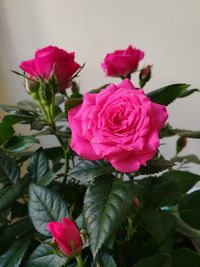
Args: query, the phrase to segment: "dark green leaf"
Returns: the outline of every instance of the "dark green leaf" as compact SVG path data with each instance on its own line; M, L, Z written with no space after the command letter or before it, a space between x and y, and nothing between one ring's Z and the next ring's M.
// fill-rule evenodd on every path
M39 142L36 138L27 136L15 136L6 144L5 148L10 152L20 152L29 148L36 144L39 144Z
M5 184L13 182L15 183L19 178L20 174L20 171L17 165L14 160L7 156L6 154L0 153L0 185L1 183Z
M200 137L200 131L182 130L184 129L174 129L175 134L180 136L182 137L195 138L199 139Z
M28 116L28 112L30 115L30 113L34 113L35 115L36 111L33 107L26 108L28 107L26 106L22 104L23 105L18 106L8 105L0 105L0 109L6 111L6 112L17 113L15 112L19 113L17 112L21 113L25 112Z
M164 241L167 235L172 231L175 226L176 220L174 216L167 212L146 211L143 215L143 220L146 225L147 230L148 230L155 239L159 242L160 242Z
M50 184L54 179L55 178L55 174L51 171L48 172L42 177L38 180L38 184L42 186L46 186Z
M96 89L92 89L92 90L88 92L93 94L94 93L98 93L104 89L111 84L106 84Z
M174 163L170 161L164 159L156 158L148 161L146 166L141 166L141 168L139 170L139 174L152 174L160 172L170 168L174 166Z
M18 116L12 115L7 115L3 116L3 117L2 121L6 123L7 125L11 126L16 124L22 121L23 121L23 119L16 117Z
M31 124L31 130L35 130L40 131L46 126L46 122L38 120L34 120Z
M70 98L72 99L68 99L65 104L65 112L67 112L72 108L82 103L83 100L80 98Z
M104 252L102 253L101 254L102 260L104 265L102 266L107 267L117 267L117 266L111 254L107 253L108 252Z
M118 180L115 180L111 177L107 176L100 179L96 179L94 183L89 186L87 190L85 195L83 211L85 224L88 232L90 241L90 245L93 255L95 256L102 245L111 234L121 225L128 215L133 205L134 193L133 184L132 184Z
M10 139L14 134L15 132L12 126L8 124L5 122L1 121L0 124L0 146L5 145Z
M173 250L172 255L172 267L199 267L200 265L200 259L199 255L198 255L193 251L187 248L181 248L183 249L179 249Z
M190 155L186 155L181 157L182 156L176 157L172 160L176 162L181 162L185 164L190 163L200 164L200 159L198 158L199 157L193 154L188 154Z
M182 98L190 95L194 93L195 92L199 92L200 90L198 89L191 89L189 90L183 91L180 95L179 97Z
M26 265L26 267L62 267L66 260L66 258L56 255L52 247L47 244L40 244L35 250L29 259Z
M103 161L82 161L72 169L69 173L70 176L78 180L83 181L88 181L92 180L97 177L101 176L108 173L111 173L113 169L112 170L112 166Z
M185 92L190 85L188 84L171 84L173 85L166 86L156 90L149 93L148 96L152 101L159 104L168 105L172 102L184 92Z
M32 221L36 229L41 233L45 235L50 235L46 228L48 222L53 221L58 221L62 219L63 218L68 216L68 212L67 207L64 201L57 195L53 192L48 189L35 184L31 184L30 186L29 195L30 196L29 203L29 213Z
M175 181L180 184L179 185L181 194L185 194L187 192L199 181L200 181L200 175L186 171L171 171L165 173L156 180L159 182L166 182Z
M41 178L47 174L48 171L49 173L49 167L48 160L44 151L40 148L34 154L30 160L28 165L28 169L31 174L33 178L33 180L35 180L39 181L40 179Z
M137 263L132 266L133 267L171 267L171 258L169 254L154 254L154 255L147 258L142 259Z
M23 190L23 186L21 184L17 184L12 186L7 186L3 188L0 189L0 210L3 210L7 208L22 194Z
M22 260L30 242L29 240L20 240L13 243L13 244L4 254L0 256L0 261L1 267L16 267L20 266L20 264Z
M161 182L153 186L152 193L151 197L153 205L156 207L161 206L159 207L170 205L175 205L178 201L181 196L181 187L177 181L173 180L168 180Z
M21 100L23 101L19 101L17 104L17 107L22 108L20 109L33 112L37 111L35 110L40 108L39 107L36 102L35 102L28 100Z
M196 229L200 229L200 190L198 190L186 195L180 200L179 204L178 209L180 216L183 220L184 221L192 227Z

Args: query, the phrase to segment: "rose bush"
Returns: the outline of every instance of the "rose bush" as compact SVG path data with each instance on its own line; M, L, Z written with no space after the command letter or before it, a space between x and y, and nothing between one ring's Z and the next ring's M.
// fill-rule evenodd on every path
M47 80L49 80L51 74L55 74L57 84L61 84L58 89L61 91L70 86L70 80L75 72L80 68L80 65L74 60L75 54L74 52L68 52L64 50L54 46L49 46L44 48L36 50L34 59L28 60L21 62L20 67L25 73L32 77L38 78L43 77Z
M130 76L131 73L136 71L138 67L139 63L144 57L144 52L140 50L129 45L127 49L121 50L117 50L113 52L106 55L102 64L101 63L102 68L106 74L107 76L116 77L121 77L125 78Z
M111 84L107 88L96 94L85 94L84 99L82 104L70 110L68 114L69 121L69 125L72 131L72 136L71 147L82 158L90 160L94 160L103 159L111 163L114 168L122 172L132 172L137 170L154 156L159 145L159 132L166 120L168 115L165 106L151 102L145 95L144 90L137 90L130 81L127 79L117 85Z
M79 253L83 244L80 234L80 233L75 223L69 219L65 218L63 218L62 222L54 222L52 221L47 224L47 228L51 233L56 243L61 250L63 252L68 256Z
M190 267L200 267L200 252L200 191L193 186L200 181L200 175L191 171L191 164L200 164L198 155L185 155L184 150L190 142L190 138L200 139L200 132L175 128L166 121L168 113L165 107L200 90L191 88L188 84L178 83L152 90L136 89L130 80L132 72L137 70L139 61L145 56L143 52L130 46L125 50L118 50L106 57L105 69L108 75L121 77L123 81L118 84L110 84L96 88L83 95L75 78L79 72L72 74L80 67L74 60L74 53L68 53L61 49L51 46L36 51L34 59L22 62L20 66L26 73L16 73L23 77L25 86L29 99L20 101L15 105L0 105L4 115L0 117L0 267L109 267ZM142 89L151 78L152 66L148 64L134 74L134 84L139 84ZM166 159L158 145L168 146L166 150L175 152ZM18 124L26 125L26 134L18 132L22 127L14 127ZM48 147L43 145L43 141L50 136ZM62 91L66 86L71 87L66 91ZM170 148L174 141L175 149ZM168 137L173 137L168 144ZM72 81L65 84L66 80ZM149 89L153 86L149 83Z

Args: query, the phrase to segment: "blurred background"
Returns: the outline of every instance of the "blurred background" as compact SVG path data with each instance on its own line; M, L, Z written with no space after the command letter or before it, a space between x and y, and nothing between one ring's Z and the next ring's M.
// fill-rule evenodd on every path
M21 78L11 73L10 69L19 70L18 65L23 60L32 58L36 49L49 45L54 45L69 51L76 51L76 61L81 64L86 63L79 79L82 91L86 92L110 81L117 82L117 79L110 79L106 77L101 69L100 65L106 53L111 52L116 49L124 49L130 44L144 51L146 55L141 66L145 64L153 64L153 78L147 85L145 90L149 91L173 83L190 83L193 88L200 88L200 49L200 0L167 0L153 0L149 1L141 0L42 0L0 0L0 104L14 104L19 100L28 98L23 87ZM200 130L199 116L200 112L200 92L181 100L178 100L168 108L170 114L169 121L174 127L185 129ZM183 150L182 154L194 153L200 156L200 141L189 140L189 146ZM167 146L163 146L161 150L168 158L175 154L172 137ZM200 171L199 167L193 166L193 171Z

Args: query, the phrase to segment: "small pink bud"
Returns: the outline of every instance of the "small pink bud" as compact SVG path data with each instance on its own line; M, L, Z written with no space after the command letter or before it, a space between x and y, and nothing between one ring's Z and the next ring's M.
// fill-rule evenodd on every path
M63 253L64 253L68 256L75 256L73 253L78 254L82 247L83 243L79 230L74 222L67 218L63 218L62 222L50 222L47 224L47 228L51 233L55 241L55 242Z
M137 197L134 197L134 199L133 203L135 207L139 208L140 204L139 205L139 201Z

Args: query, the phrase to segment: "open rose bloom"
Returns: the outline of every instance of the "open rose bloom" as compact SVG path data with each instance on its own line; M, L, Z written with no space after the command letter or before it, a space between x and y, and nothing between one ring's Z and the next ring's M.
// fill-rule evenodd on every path
M117 85L111 84L107 88L96 94L85 94L84 99L82 104L70 110L68 118L72 133L71 148L81 157L88 160L97 160L102 159L111 163L114 168L122 172L131 172L136 171L149 160L154 156L159 145L159 132L166 120L168 116L165 106L154 103L146 96L143 90L137 90L130 81L127 79Z

